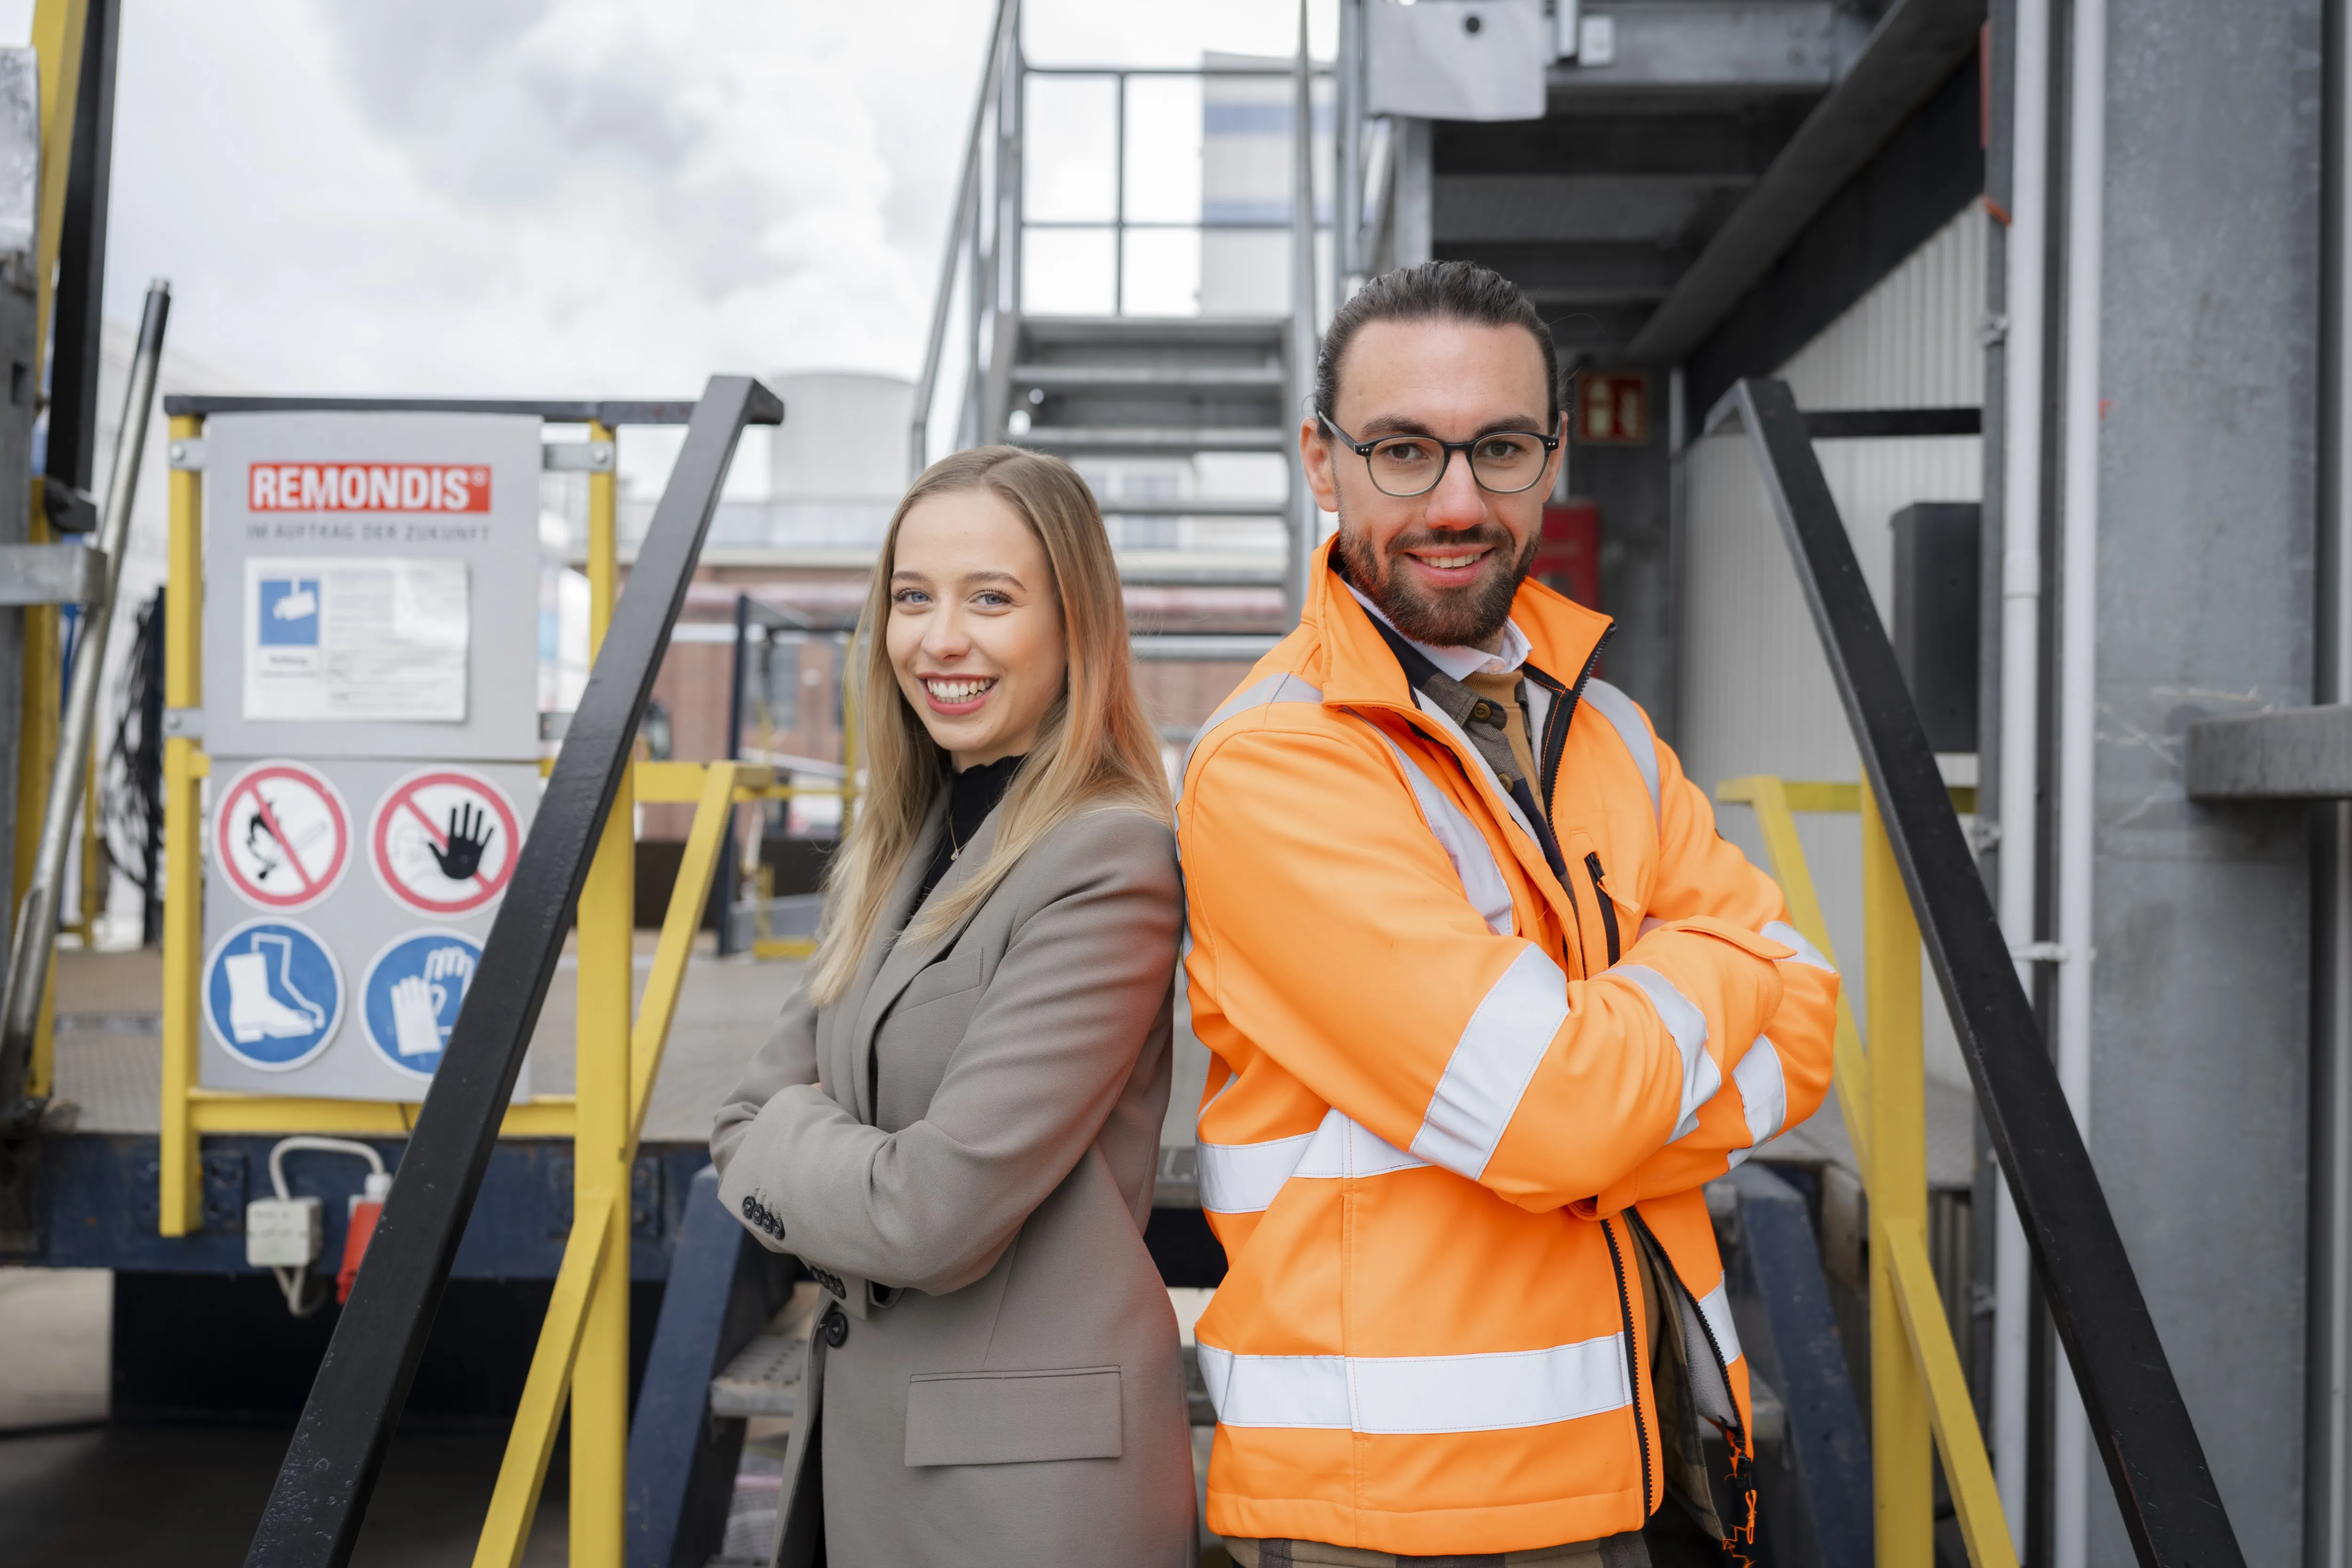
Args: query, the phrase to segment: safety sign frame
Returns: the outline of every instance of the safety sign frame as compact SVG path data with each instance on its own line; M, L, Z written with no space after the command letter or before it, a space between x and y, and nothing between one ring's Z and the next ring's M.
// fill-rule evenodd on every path
M311 909L330 896L340 884L352 861L352 816L341 792L326 773L296 760L275 758L255 763L234 776L214 809L213 852L224 881L247 904L279 915ZM299 891L282 895L262 885L272 869L288 868L300 883ZM317 857L305 855L321 830L331 836L324 868L312 871ZM282 786L273 800L261 787L274 781Z
M306 923L268 913L236 923L215 943L204 967L199 992L204 1020L215 1043L241 1064L256 1071L278 1073L297 1070L318 1059L336 1040L349 1002L348 985L331 946ZM275 1060L250 1048L272 1038L306 1040L294 1053ZM331 1007L320 1005L320 968L333 989ZM273 974L265 945L275 950L278 963ZM246 952L231 951L240 939L247 941ZM290 1026L307 1017L307 1027L297 1030Z
M522 836L519 815L506 791L478 769L457 765L435 765L416 769L389 787L373 808L368 833L368 860L380 887L394 902L431 920L461 917L488 909L502 895L518 861ZM442 881L476 884L471 892L451 899L434 898L425 888ZM447 814L437 825L434 816L446 806ZM428 810L426 792L438 792Z

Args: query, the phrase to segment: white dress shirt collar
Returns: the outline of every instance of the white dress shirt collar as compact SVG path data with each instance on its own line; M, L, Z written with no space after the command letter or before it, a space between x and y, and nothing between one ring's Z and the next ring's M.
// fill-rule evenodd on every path
M1366 611L1402 637L1450 679L1459 682L1475 674L1516 673L1531 655L1531 645L1513 622L1507 620L1502 636L1502 646L1498 654L1467 647L1426 644L1402 632L1379 605L1349 582L1344 584Z

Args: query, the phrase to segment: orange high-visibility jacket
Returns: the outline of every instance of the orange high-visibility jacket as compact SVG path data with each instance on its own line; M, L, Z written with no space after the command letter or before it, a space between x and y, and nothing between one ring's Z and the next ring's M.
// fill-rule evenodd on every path
M1701 1187L1821 1103L1830 1075L1837 976L1790 925L1778 888L1717 834L1710 806L1632 700L1591 675L1610 621L1531 582L1511 612L1534 650L1522 673L1553 693L1536 749L1563 878L1488 765L1447 715L1417 696L1371 619L1328 568L1328 545L1316 558L1303 620L1209 721L1189 758L1178 807L1193 1028L1214 1058L1198 1122L1201 1195L1231 1267L1197 1328L1200 1364L1219 1417L1208 1480L1207 1526L1222 1535L1307 1540L1405 1554L1499 1552L1580 1542L1641 1528L1664 1494L1645 1303L1632 1229L1643 1226L1676 1276L1660 1321L1681 1326L1697 1409L1746 1449L1749 1390Z

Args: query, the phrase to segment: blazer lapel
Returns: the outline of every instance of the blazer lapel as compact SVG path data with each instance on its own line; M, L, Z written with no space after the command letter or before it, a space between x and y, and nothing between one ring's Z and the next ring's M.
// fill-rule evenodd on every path
M860 1119L871 1122L876 1113L866 1102L868 1086L863 1066L869 1055L872 1038L887 1009L913 977L954 942L971 917L921 941L900 939L891 944L860 1002L848 1042ZM988 856L996 835L997 815L992 811L943 876L931 897L941 897L961 884ZM912 915L912 893L935 846L935 837L928 830L910 865L911 872L893 892L897 923L888 929L894 936Z
M910 916L914 894L939 836L945 831L947 795L942 790L929 811L905 864L892 884L873 939L861 960L857 974L847 990L835 1016L848 1026L828 1030L830 1049L824 1066L824 1081L836 1087L832 1097L870 1125L873 1117L863 1065L866 1000L893 949L893 939Z

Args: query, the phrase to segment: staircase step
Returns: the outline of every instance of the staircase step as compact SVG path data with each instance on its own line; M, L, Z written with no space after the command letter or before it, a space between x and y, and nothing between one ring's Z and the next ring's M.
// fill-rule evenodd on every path
M1182 393L1231 391L1281 393L1285 384L1284 370L1278 363L1256 364L1108 363L1016 363L1010 377L1014 386L1065 393L1108 390Z
M1284 350L1288 323L1287 317L1217 318L1157 317L1064 317L1028 315L1021 319L1024 342L1046 346L1144 345L1264 345L1278 355Z
M1280 518L1286 515L1288 502L1281 498L1262 500L1178 496L1142 498L1098 498L1100 509L1107 517Z
M794 1413L809 1338L814 1322L820 1292L814 1283L796 1284L792 1300L710 1382L710 1412L714 1417L733 1418L789 1416Z
M1159 558L1138 561L1122 557L1118 569L1122 585L1133 587L1245 588L1280 587L1285 568L1278 563L1262 565L1223 563L1213 560L1196 563L1181 560L1180 552L1155 552Z
M1134 658L1156 661L1216 661L1254 663L1272 649L1280 639L1273 634L1136 634L1129 638Z
M1287 450L1296 436L1285 426L1185 427L1181 426L1038 426L1012 437L1016 445L1063 455L1183 455L1200 452L1280 452Z

